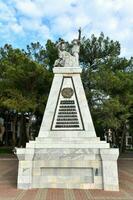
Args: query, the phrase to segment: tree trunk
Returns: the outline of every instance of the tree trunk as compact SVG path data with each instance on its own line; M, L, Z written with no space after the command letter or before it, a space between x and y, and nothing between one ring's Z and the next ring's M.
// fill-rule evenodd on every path
M124 146L126 132L126 124L125 122L123 129L121 138L120 151L120 155L124 150L125 144Z
M15 116L12 123L13 123L13 131L12 136L13 146L17 145L16 144L16 127L17 117Z
M119 135L116 128L115 130L114 128L114 141L115 147L117 147L118 149L119 145L119 138L118 140Z
M29 141L31 138L30 132L30 128L32 123L31 121L31 117L30 116L29 121L27 124L26 129L27 140Z
M0 125L0 143L2 146L3 142L3 136L5 131L5 127L2 125Z
M26 130L26 122L24 114L21 114L20 127L20 135L19 146L25 147L27 141Z

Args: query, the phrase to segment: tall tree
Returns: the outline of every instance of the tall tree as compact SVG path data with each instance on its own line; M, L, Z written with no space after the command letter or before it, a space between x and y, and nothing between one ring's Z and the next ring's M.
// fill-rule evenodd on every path
M53 66L55 61L58 57L58 53L56 45L57 44L51 41L52 40L47 40L45 47L45 49L39 42L33 43L32 43L29 45L27 45L27 49L22 51L32 60L33 60L42 65L50 71L52 71Z
M24 147L25 143L25 136L26 138L24 127L24 119L25 121L24 113L27 112L35 113L36 112L43 112L44 106L46 104L47 96L48 96L49 90L51 84L52 74L45 68L40 64L35 61L31 60L27 55L20 50L18 49L14 49L9 45L5 45L5 47L1 49L1 56L0 64L1 72L0 77L1 75L0 94L0 105L17 111L17 112L21 112L21 131L22 141L20 142Z
M111 40L107 37L105 38L102 32L98 38L92 35L90 39L83 38L81 42L80 61L83 68L82 78L87 97L92 113L97 132L101 130L101 135L104 130L111 128L115 136L119 137L119 133L121 134L123 139L125 136L127 123L131 115L130 109L132 105L133 95L132 97L133 75L132 68L133 66L132 59L127 60L126 58L120 58L120 46L119 42L115 42ZM121 150L123 147L124 142L121 141ZM118 140L115 137L116 144Z

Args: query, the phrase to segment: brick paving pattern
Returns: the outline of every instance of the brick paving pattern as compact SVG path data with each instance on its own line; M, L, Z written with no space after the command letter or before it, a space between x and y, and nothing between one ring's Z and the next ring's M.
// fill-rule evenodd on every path
M119 171L120 191L118 192L112 192L100 190L94 190L64 189L41 189L23 190L19 190L16 188L17 172L17 167L18 163L16 159L11 158L1 158L0 161L0 200L118 200L133 200L133 159L128 160L124 159L122 161L122 159L118 161Z

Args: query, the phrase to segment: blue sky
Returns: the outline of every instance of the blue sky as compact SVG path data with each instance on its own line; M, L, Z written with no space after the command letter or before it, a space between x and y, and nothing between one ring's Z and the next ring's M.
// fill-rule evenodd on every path
M58 37L62 37L66 40L70 41L77 36L77 29L82 26L82 35L89 37L93 32L97 37L101 31L107 36L114 40L118 40L121 44L121 56L129 57L133 55L133 0L0 0L0 46L2 46L6 43L10 43L15 47L24 48L32 42L39 41L43 46L48 38L55 41Z

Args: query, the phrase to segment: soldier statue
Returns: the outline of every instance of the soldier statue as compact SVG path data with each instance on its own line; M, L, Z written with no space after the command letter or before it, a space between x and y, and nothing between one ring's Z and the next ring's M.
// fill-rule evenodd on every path
M80 43L81 33L81 29L79 29L79 35L78 39L74 39L71 44L72 44L71 53L66 50L67 48L67 43L63 40L61 40L57 43L58 53L59 58L55 61L54 66L55 67L79 67L79 59Z

